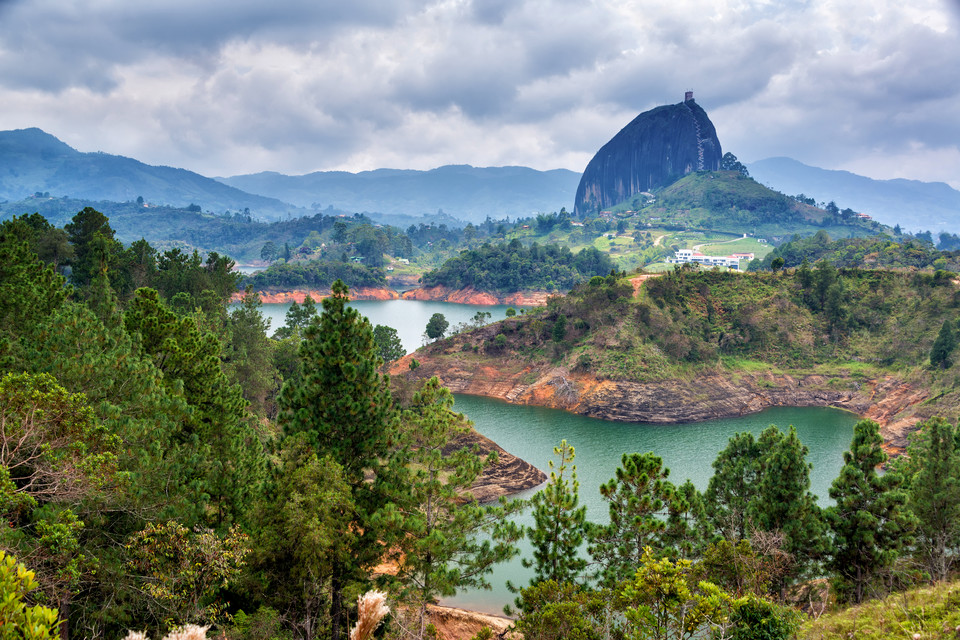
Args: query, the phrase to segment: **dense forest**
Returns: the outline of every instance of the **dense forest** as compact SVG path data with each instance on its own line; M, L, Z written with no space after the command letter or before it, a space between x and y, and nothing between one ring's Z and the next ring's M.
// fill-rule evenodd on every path
M340 280L351 287L385 287L387 283L383 270L349 262L330 260L313 260L306 262L287 262L272 265L265 270L257 272L245 278L244 282L256 290L310 288L329 289L334 281Z
M482 291L507 292L527 290L566 291L576 284L595 275L609 272L613 265L608 256L591 247L574 254L568 248L555 245L541 246L534 242L528 249L518 239L510 242L495 245L485 244L474 250L463 251L458 257L450 258L438 269L426 273L421 280L424 286L444 286L456 289L471 287Z
M674 485L656 455L626 452L616 476L601 491L610 504L609 522L587 523L578 502L573 449L560 442L548 484L528 502L475 503L469 487L497 457L455 444L469 425L435 377L419 382L382 375L378 332L349 305L349 287L337 280L319 312L312 302L292 307L287 330L271 340L254 292L230 311L225 304L238 281L226 256L157 252L144 242L121 246L105 216L86 208L59 230L37 214L0 223L0 510L10 527L0 527L0 577L4 638L122 637L133 628L157 637L184 624L210 625L211 637L343 639L358 621L377 628L363 604L385 597L391 613L379 624L378 638L432 638L428 605L465 587L483 586L491 566L516 556L519 539L530 539L533 581L517 586L516 627L526 638L737 637L787 638L804 631L799 604L828 602L820 576L829 576L834 599L851 603L953 574L960 538L960 439L954 426L939 418L927 421L906 457L878 474L885 459L876 423L861 421L830 494L836 505L820 510L810 494L806 450L792 429L736 435L714 463L715 476L702 494L688 482ZM650 330L637 340L663 340L676 360L708 360L720 352L777 354L778 331L746 310L760 295L773 296L772 309L797 314L820 336L802 357L821 357L820 339L844 352L881 327L838 301L837 288L888 306L893 319L908 307L922 320L903 338L914 350L887 354L897 362L929 350L931 366L948 375L956 340L925 344L928 327L955 308L955 285L931 275L846 272L818 266L812 273L733 275L679 271L658 281L638 304L622 274L595 277L543 311L509 319L533 341L535 321L549 328L550 344L561 345L606 329L611 313ZM521 530L511 516L524 506L533 509L535 526ZM758 290L749 297L734 278Z

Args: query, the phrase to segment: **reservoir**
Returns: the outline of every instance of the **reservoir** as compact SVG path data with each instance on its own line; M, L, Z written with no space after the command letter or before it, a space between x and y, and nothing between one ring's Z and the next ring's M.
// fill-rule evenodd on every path
M842 454L850 445L857 416L837 409L808 407L800 408L772 408L757 414L688 424L659 425L605 421L553 409L512 404L488 398L457 394L454 409L467 415L475 424L476 429L511 453L546 471L555 446L564 438L575 448L580 504L587 506L587 519L605 523L608 519L607 504L600 495L599 486L614 477L623 453L656 453L670 470L669 480L678 485L689 479L703 492L713 472L712 462L735 433L748 431L756 435L773 423L785 431L792 424L797 428L799 439L810 449L806 460L812 464L811 487L821 506L829 505L828 490L843 465ZM490 578L491 591L472 590L443 600L443 604L493 614L502 614L503 604L512 604L514 596L504 587L507 580L518 586L527 586L533 570L524 569L517 558L509 564L498 566ZM522 544L520 556L533 557L529 544ZM518 521L526 525L534 524L528 510ZM534 489L517 496L527 498L536 493Z
M546 471L554 448L564 438L575 448L581 505L586 505L588 519L603 523L607 518L607 507L599 492L600 485L613 478L623 453L652 452L661 457L670 472L669 480L679 485L689 478L700 491L705 490L713 471L711 463L735 433L749 431L756 435L772 423L784 430L794 424L803 443L810 449L806 460L813 465L811 489L822 507L829 503L828 489L842 466L842 453L849 448L857 415L830 408L773 408L757 414L688 424L658 425L605 421L557 410L519 405L482 397L457 395L454 409L470 417L477 430L513 454ZM350 303L373 323L395 327L407 352L420 348L425 325L433 313L443 313L451 326L470 321L478 311L491 313L490 322L504 318L507 307L401 300L384 301L358 301ZM498 566L489 579L493 588L489 591L468 591L443 600L443 604L496 614L515 597L505 587L506 580L525 587L533 573L521 567L519 557L507 565ZM283 325L289 304L263 304L263 315L271 319L271 332ZM529 545L521 545L521 556L532 557ZM532 525L529 512L520 517L521 524ZM518 496L530 498L535 489Z
M386 301L351 301L350 305L367 317L373 326L386 325L396 329L401 342L408 353L424 345L422 337L430 317L435 313L442 313L449 323L448 335L455 326L469 321L479 312L491 313L488 322L504 319L508 305L469 305L444 302L405 300L390 300ZM285 316L290 307L290 303L267 303L262 305L262 312L265 318L271 319L269 333L285 325ZM317 301L318 312L322 312L321 303ZM520 313L520 307L516 307L517 312Z

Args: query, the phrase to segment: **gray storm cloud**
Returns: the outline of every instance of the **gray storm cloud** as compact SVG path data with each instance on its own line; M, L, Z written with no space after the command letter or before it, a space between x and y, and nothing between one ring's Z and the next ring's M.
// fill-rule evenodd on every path
M947 75L960 57L960 9L956 0L915 2L849 0L776 3L746 0L636 2L547 0L404 2L320 2L188 1L0 2L0 82L4 128L38 126L82 150L103 150L220 176L269 169L298 174L320 169L425 168L452 163L582 169L594 151L638 113L659 104L678 102L689 88L715 121L723 146L747 161L780 154L829 168L846 168L882 178L898 176L960 183L960 113L954 108L959 88Z

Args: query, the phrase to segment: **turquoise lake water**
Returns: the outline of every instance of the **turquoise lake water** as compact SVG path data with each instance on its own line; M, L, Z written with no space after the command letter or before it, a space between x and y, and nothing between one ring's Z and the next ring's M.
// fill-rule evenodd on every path
M623 453L651 451L662 458L670 471L670 480L679 485L689 478L699 490L705 489L712 474L712 461L734 433L748 431L757 435L772 423L784 430L794 424L802 442L809 448L808 461L813 464L810 485L822 506L828 503L828 489L842 466L842 454L850 445L857 416L840 410L823 408L774 408L754 415L686 424L658 425L604 421L557 410L517 405L482 397L457 395L455 408L474 421L476 429L513 454L545 470L555 448L563 438L575 448L581 504L587 505L587 518L601 523L607 519L607 507L599 492L600 485L613 478ZM526 585L532 575L517 562L498 567L490 579L493 589L489 591L469 591L444 600L444 604L490 613L502 613L503 605L512 602L513 597L504 586L508 578L516 585ZM530 525L532 521L528 513L519 518L519 522ZM517 497L529 497L537 490L530 490ZM525 545L520 549L529 556L530 548Z

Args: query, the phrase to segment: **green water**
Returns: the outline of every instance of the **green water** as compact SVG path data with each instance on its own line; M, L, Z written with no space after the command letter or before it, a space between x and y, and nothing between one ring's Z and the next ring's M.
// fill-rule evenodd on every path
M772 423L785 430L791 424L796 427L801 441L809 448L808 461L813 464L811 479L813 492L820 497L821 507L828 502L827 491L842 466L842 452L849 447L857 417L851 413L825 408L776 408L748 416L677 425L657 425L603 421L556 410L516 405L481 397L457 395L455 408L473 420L477 430L513 454L546 471L553 449L563 438L575 447L581 504L586 505L589 520L606 520L607 508L599 493L599 486L613 477L623 453L652 451L663 459L673 482L679 484L689 478L700 490L705 489L712 474L712 461L734 433L748 431L757 434ZM507 579L525 586L532 574L521 567L519 560L499 567L490 580L494 590L466 592L444 600L444 604L490 613L501 613L503 605L512 602L513 596L504 588ZM528 513L518 520L525 524L533 524ZM530 497L535 489L519 496ZM529 556L529 546L521 550Z

